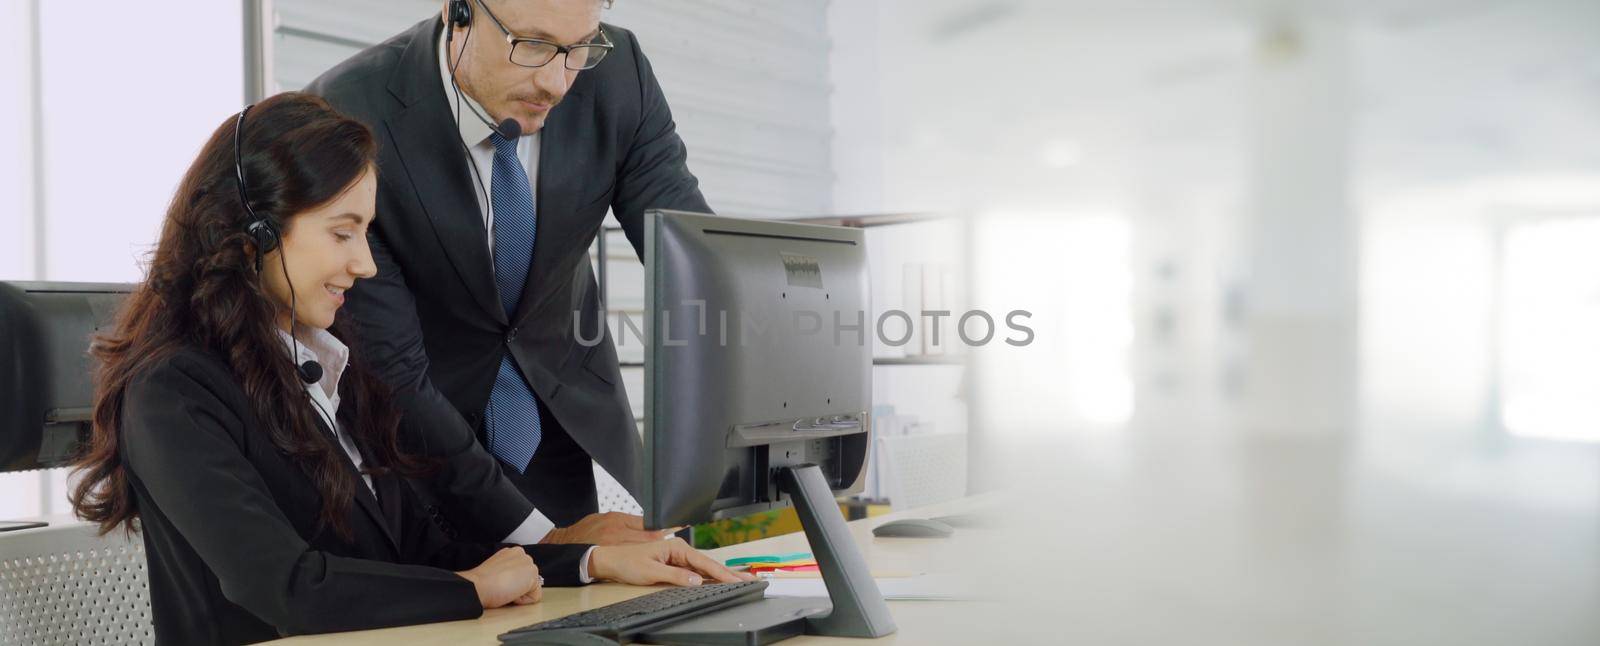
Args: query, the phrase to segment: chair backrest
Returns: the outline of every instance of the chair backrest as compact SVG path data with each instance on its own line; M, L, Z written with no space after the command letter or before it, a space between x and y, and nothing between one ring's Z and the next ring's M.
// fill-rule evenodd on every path
M603 512L617 511L637 515L642 514L642 507L626 489L626 488L596 462L593 468L598 500L598 511Z
M881 458L878 462L880 485L894 510L912 509L959 498L967 494L967 467L968 445L966 433L927 433L899 436L886 436L877 438Z
M97 537L93 524L67 520L42 528L0 533L0 646L14 646L98 644L154 644L143 541L137 536L128 537L120 531Z

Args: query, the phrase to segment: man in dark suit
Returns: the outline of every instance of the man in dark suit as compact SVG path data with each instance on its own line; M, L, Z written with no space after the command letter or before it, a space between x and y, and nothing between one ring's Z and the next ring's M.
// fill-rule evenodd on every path
M426 490L453 525L470 536L514 542L627 542L659 538L634 516L598 514L590 456L633 492L641 447L587 254L609 208L642 256L642 214L649 207L709 212L652 69L631 31L599 23L602 0L453 0L441 14L339 64L307 87L373 128L380 140L378 218L370 240L379 275L350 290L347 306L358 320L360 352L408 404L403 435L446 466Z

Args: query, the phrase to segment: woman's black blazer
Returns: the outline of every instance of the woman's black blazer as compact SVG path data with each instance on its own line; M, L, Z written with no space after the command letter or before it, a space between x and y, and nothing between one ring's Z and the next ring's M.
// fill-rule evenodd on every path
M147 555L153 619L157 641L166 644L241 644L297 634L352 630L472 618L483 612L472 584L452 572L473 568L504 545L454 542L426 516L407 484L395 476L373 476L376 497L358 480L355 500L345 519L354 536L346 542L329 528L319 529L320 492L306 473L273 445L238 382L218 356L188 347L158 362L134 381L125 394L120 449L134 496ZM549 585L578 585L577 567L586 545L526 545ZM352 424L354 397L345 394L339 415L342 423ZM302 399L283 406L308 405ZM352 465L348 477L359 477Z

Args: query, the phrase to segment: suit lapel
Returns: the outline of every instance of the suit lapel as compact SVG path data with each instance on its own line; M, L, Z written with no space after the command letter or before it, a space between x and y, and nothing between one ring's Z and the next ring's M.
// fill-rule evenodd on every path
M361 509L379 529L396 554L400 554L400 547L392 526L386 518L383 510L359 473L348 459L341 460L348 475L354 479L354 505ZM313 415L322 431L330 437L336 437L328 427L320 415ZM340 419L347 425L354 423L346 416L341 414Z
M496 291L492 261L476 193L480 190L472 176L438 72L436 35L442 25L436 18L414 26L401 62L390 79L389 90L405 106L385 120L384 125L409 182L457 274L480 307L503 325L508 323ZM534 258L515 314L511 319L521 324L553 294L571 288L568 284L556 285L550 281L563 263L581 255L583 250L562 249L578 242L575 235L584 223L574 221L579 198L590 194L588 183L597 166L595 147L582 141L594 134L584 130L592 109L592 96L582 75L567 96L551 112L541 130L536 206L538 219ZM482 191L488 192L489 169L478 169L484 174Z
M376 495L376 501L385 521L385 526L395 533L403 533L404 529L402 515L403 499L398 487L403 486L399 478L389 474L372 476L372 482ZM363 447L362 454L365 463L370 464L374 463L371 455Z
M373 482L378 494L378 503L385 515L388 527L395 531L403 530L402 511L402 497L399 487L405 486L398 478L388 475L383 476L374 476Z
M538 308L540 298L567 289L570 285L552 285L551 281L562 260L580 254L581 250L563 249L572 243L572 228L581 224L575 222L577 201L585 193L585 170L594 170L593 145L583 145L582 139L593 134L581 131L583 121L591 112L591 98L578 85L551 111L541 131L537 191L537 231L533 261L513 320L520 325Z
M477 303L503 325L507 320L496 295L486 233L476 195L480 189L474 180L439 77L435 36L441 24L435 18L414 27L410 41L390 83L390 91L405 106L383 122L409 182L457 274ZM487 183L488 169L480 169Z

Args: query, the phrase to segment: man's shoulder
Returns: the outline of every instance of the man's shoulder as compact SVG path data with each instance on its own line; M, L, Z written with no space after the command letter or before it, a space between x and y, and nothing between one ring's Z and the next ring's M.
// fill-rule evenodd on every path
M602 28L613 47L606 60L592 70L580 74L579 83L585 84L589 92L595 95L602 105L608 105L618 99L630 99L624 103L631 103L641 85L641 77L650 73L648 61L641 50L638 39L631 30L609 23L602 23Z
M627 53L631 55L633 50L637 48L638 41L636 35L631 30L613 23L602 22L602 28L608 38L613 45L613 53Z
M323 97L338 110L364 120L375 117L379 99L385 95L387 85L399 64L406 49L417 31L434 20L429 19L378 44L360 51L326 71L306 86L305 91Z
M637 36L629 29L610 23L602 23L602 28L613 47L608 57L616 60L610 62L622 61L626 63L622 67L634 68L642 55ZM607 67L602 65L597 69ZM636 69L631 71L636 73Z

